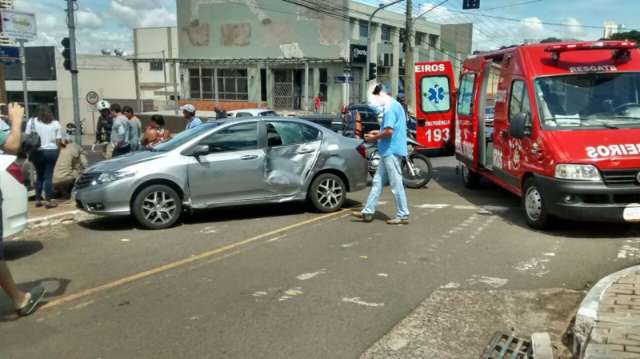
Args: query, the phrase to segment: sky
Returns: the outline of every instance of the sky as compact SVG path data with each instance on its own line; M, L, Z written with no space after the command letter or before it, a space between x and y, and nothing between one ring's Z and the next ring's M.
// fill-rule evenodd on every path
M432 9L422 17L435 23L474 23L474 50L485 50L550 37L585 40L599 39L602 35L603 21L613 21L631 28L640 29L640 1L636 0L481 0L481 10L462 11L462 0L449 0L434 9L442 0L414 0L414 16ZM123 49L130 53L132 49L132 29L137 27L172 26L176 24L175 0L77 0L78 49L82 53L97 53L102 49ZM39 37L27 45L59 45L60 40L67 35L65 16L66 0L15 0L17 10L36 13ZM393 11L404 12L403 5L399 4L392 7ZM357 0L364 3L379 4L373 0Z

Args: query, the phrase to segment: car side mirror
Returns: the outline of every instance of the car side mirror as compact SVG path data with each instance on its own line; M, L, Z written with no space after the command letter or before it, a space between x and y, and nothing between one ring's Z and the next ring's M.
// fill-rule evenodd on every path
M196 157L205 156L209 154L210 153L209 146L205 145L197 145L189 149L184 155Z
M519 139L525 138L531 134L530 113L528 112L521 112L516 115L510 122L509 133L511 137Z

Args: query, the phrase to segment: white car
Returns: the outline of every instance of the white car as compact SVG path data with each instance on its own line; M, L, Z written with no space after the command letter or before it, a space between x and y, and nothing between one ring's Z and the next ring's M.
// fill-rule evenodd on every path
M2 211L3 239L23 231L26 226L27 222L27 206L28 200L26 187L22 183L22 169L14 163L16 157L12 155L0 154L0 186L3 198L2 205Z
M227 117L235 118L246 117L262 117L279 116L276 112L270 109L260 108L256 108L252 109L244 109L229 111L227 113Z

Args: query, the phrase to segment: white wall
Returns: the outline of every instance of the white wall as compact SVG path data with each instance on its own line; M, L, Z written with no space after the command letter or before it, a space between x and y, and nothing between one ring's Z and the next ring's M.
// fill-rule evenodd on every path
M135 100L135 91L133 65L125 59L120 57L96 55L78 55L78 70L80 113L80 119L84 121L85 134L95 134L95 125L92 119L91 109L95 107L86 102L86 94L90 91L95 91L103 98L111 102L115 99L120 100ZM73 109L71 79L70 73L63 68L61 58L57 55L56 62L58 105L60 113L60 120L63 126L67 123L73 122ZM96 122L100 114L95 112L93 118Z
M135 57L143 59L161 59L164 53L164 58L178 58L178 43L177 29L174 27L154 27L152 28L142 28L134 29L134 37ZM141 99L146 100L152 99L162 103L165 100L164 71L151 71L150 63L139 63L138 70ZM171 95L173 94L174 66L171 64L166 64L166 78L167 84L166 91ZM178 90L178 94L181 94L180 80L179 75L177 75ZM178 69L177 74L179 74L179 66L175 65Z

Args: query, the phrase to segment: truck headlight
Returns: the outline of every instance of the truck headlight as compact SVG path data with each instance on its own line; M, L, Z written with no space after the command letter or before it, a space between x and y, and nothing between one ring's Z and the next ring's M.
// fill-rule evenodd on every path
M115 172L105 172L100 174L97 179L92 182L92 185L95 185L108 183L121 179L134 176L136 172L128 172L119 171Z
M591 165L560 164L555 166L555 178L561 179L574 180L596 182L601 182L601 178L600 174L598 170L595 166Z

